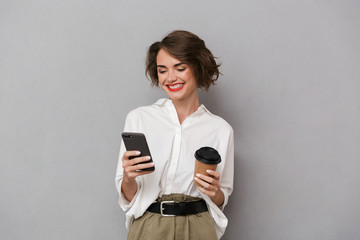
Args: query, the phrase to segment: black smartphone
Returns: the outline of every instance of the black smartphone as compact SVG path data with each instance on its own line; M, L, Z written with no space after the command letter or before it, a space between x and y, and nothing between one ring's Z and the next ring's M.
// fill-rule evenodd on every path
M143 133L129 132L123 132L122 134L122 138L124 142L127 151L140 151L141 153L140 155L128 158L131 159L137 157L146 156L150 156L151 158L150 160L142 162L143 163L148 163L153 161L150 152L146 139L145 135ZM152 167L139 170L140 171L154 171L156 167Z

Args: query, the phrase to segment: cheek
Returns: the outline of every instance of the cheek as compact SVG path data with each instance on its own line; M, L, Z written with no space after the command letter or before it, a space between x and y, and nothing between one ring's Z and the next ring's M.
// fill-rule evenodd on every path
M160 85L162 86L164 83L164 78L163 78L159 76L158 78L159 84Z
M186 78L188 83L192 84L196 84L196 81L194 77L191 73L187 73L189 74L185 74L187 75L183 77Z
M164 76L160 75L158 77L159 85L164 91L166 88L165 84L164 86L166 78Z
M186 81L191 82L195 79L192 71L189 70L189 71L182 72L181 75L182 78L188 80Z
M158 80L160 85L164 85L163 84L165 80L165 79L163 75L158 75Z

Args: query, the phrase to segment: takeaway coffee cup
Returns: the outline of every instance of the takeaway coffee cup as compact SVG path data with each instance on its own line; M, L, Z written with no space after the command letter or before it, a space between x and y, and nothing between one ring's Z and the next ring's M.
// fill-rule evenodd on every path
M195 161L195 165L194 176L198 173L208 176L211 176L205 171L209 169L215 171L217 167L217 163L218 165L221 161L221 158L218 152L214 148L210 147L202 147L196 151L194 155L196 160ZM196 181L193 182L197 185L200 186Z

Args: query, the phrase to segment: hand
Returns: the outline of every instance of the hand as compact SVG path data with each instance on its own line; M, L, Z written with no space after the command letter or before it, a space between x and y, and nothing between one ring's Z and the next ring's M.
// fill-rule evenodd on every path
M146 163L140 163L142 162L150 160L149 156L138 157L131 159L129 159L129 157L141 155L139 151L126 151L123 156L122 158L123 174L123 179L121 187L121 190L125 197L130 203L137 191L137 183L135 180L136 177L142 175L148 174L154 172L152 171L139 171L139 170L152 167L154 166L154 162Z
M148 174L154 172L152 171L139 171L142 169L149 168L154 166L154 162L146 163L142 163L142 162L150 160L150 156L135 157L136 156L140 155L140 151L126 151L123 156L122 160L123 172L123 178L125 182L133 182L137 176ZM129 159L130 157L134 157L136 158Z
M217 172L212 170L207 170L207 173L211 176L207 176L202 174L197 173L195 178L194 178L197 183L199 184L198 189L203 193L209 196L212 200L217 206L221 206L223 204L224 200L224 195L220 188L220 184L219 180L220 178L220 173Z

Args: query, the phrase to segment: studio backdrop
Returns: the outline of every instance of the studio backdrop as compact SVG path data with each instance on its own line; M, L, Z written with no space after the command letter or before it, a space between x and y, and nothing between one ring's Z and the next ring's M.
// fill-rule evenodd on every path
M60 1L36 0L31 1L1 0L0 8L0 239L13 240L75 240L126 239L125 214L120 208L114 180L125 116L133 108L154 103L158 99L166 96L161 90L151 87L144 74L146 51L150 44L161 39L169 32L178 29L190 30L200 36L222 64L219 82L207 92L200 92L200 101L213 113L221 116L231 124L235 133L235 174L234 191L225 210L229 223L224 240L356 240L360 238L360 173L360 30L360 2L353 0L293 0L184 1L64 0Z

